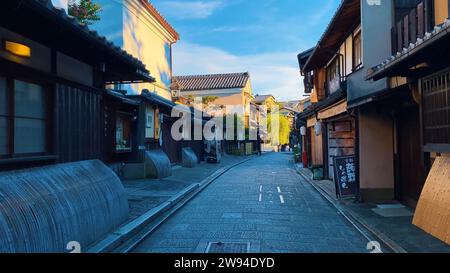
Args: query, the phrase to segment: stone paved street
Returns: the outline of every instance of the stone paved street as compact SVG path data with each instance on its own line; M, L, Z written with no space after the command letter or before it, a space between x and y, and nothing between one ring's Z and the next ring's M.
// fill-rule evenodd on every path
M225 155L222 159L221 164L210 164L203 162L194 168L182 168L180 165L178 168L174 168L170 177L159 179L129 180L123 182L127 193L130 207L130 215L128 222L133 220L142 215L151 209L159 205L192 184L201 182L204 179L211 175L216 171L221 168L235 164L245 159L244 157Z
M272 153L250 161L231 170L213 183L167 221L149 237L139 245L135 252L205 252L209 242L219 242L250 243L250 252L274 253L279 252L297 253L308 252L366 252L367 241L351 226L313 188L296 173L290 160L293 155Z

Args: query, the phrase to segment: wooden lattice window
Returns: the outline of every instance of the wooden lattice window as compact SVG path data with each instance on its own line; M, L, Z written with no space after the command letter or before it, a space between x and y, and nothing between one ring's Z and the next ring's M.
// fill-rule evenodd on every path
M420 84L422 95L422 111L423 129L425 150L431 152L450 152L450 70L445 70L447 71L440 72L426 78L422 79Z

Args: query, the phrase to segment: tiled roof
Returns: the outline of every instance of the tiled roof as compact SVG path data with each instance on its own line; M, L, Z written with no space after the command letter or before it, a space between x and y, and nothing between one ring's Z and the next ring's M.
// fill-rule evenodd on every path
M173 76L173 82L177 84L181 92L182 91L195 91L204 90L225 89L240 88L244 88L248 81L250 77L249 72L243 73L218 74L202 75L180 76Z
M423 38L418 38L414 43L410 43L408 47L403 49L401 52L397 52L396 54L385 60L380 64L376 66L369 69L367 73L366 79L378 78L378 75L398 62L412 55L435 40L441 39L440 38L450 34L450 19L447 19L445 22L435 27L431 33L429 32L426 33Z
M141 61L129 54L118 46L115 45L97 32L89 29L87 25L80 23L75 17L68 15L64 9L58 8L54 6L51 0L29 0L26 2L35 3L51 12L55 15L70 23L75 27L103 45L105 47L110 50L114 51L115 53L123 58L127 59L127 61L136 65L144 72L145 72L147 75L148 71L145 66Z
M296 108L297 106L300 102L299 100L297 100L293 101L282 102L280 103L284 106L282 107L292 108Z
M257 95L253 100L253 102L257 104L259 103L263 103L268 99L274 96L270 95Z

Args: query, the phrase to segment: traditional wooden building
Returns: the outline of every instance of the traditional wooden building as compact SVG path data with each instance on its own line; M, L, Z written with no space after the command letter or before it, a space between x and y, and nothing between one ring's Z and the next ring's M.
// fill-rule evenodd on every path
M298 117L308 126L313 126L317 120L324 122L322 144L313 136L307 138L309 157L316 164L323 160L325 168L325 177L332 178L331 158L336 155L354 153L358 163L359 200L366 202L398 201L415 208L434 157L444 152L448 138L446 126L446 71L449 62L445 57L448 43L446 37L448 22L448 1L384 1L382 5L371 5L366 1L344 0L339 8L316 48L299 55L299 60L304 77L305 90L311 93L312 106ZM345 90L340 99L338 93L332 90ZM327 103L333 95L335 100Z
M119 99L105 90L105 85L127 82L150 82L154 80L150 75L144 64L96 33L66 14L64 10L54 7L50 1L42 0L29 0L25 1L3 1L0 11L0 36L2 43L0 51L0 165L2 169L12 169L56 163L71 162L92 159L113 160L118 156L114 153L128 152L133 147L133 103ZM105 107L115 104L117 111L127 112L122 118L106 116Z
M147 150L161 150L166 153L172 164L180 163L182 159L182 150L185 145L180 141L174 140L171 134L171 128L176 119L171 117L172 108L177 105L172 101L187 102L179 98L172 88L172 47L180 38L179 34L148 0L120 0L116 1L102 0L95 0L104 8L100 14L100 21L94 23L91 27L112 40L123 49L137 55L150 71L156 80L152 82L130 83L118 83L111 86L112 89L119 90L140 104L137 122L139 145L142 154ZM202 158L202 152L198 147L203 143L196 143L192 144L196 149L198 157Z
M417 204L429 171L435 158L441 154L450 153L450 125L449 104L450 92L449 77L450 61L448 53L450 48L450 36L448 32L450 28L449 12L450 8L450 2L437 0L433 1L404 1L396 5L395 22L392 27L391 54L387 57L381 59L367 71L367 79L376 82L385 77L389 78L390 88L383 96L374 97L371 99L379 100L380 104L391 105L395 127L395 141L394 150L397 170L395 174L396 198L413 207Z
M139 83L154 81L144 64L67 14L63 7L55 7L50 0L6 0L1 3L0 16L0 144L0 252L28 253L33 252L45 253L66 252L75 240L84 249L125 223L129 216L129 203L123 184L115 173L105 165L117 162L132 162L139 149L136 139L137 131L135 120L138 104L117 92L106 90L106 85L134 82Z
M353 77L354 73L361 68L361 43L360 8L359 1L344 1L341 5L315 48L304 52L298 56L305 81L305 90L311 94L312 107L300 115L305 121L309 146L305 149L310 156L309 163L319 170L319 173L323 173L324 178L334 179L334 157L356 155L356 124L355 117L347 111L347 81L349 77Z

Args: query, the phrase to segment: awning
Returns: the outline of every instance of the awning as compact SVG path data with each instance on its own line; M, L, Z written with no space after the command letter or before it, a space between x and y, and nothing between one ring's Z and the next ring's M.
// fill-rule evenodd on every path
M106 95L115 100L125 104L137 106L140 105L140 102L135 99L134 99L127 97L125 93L121 93L120 91L110 90L106 90Z
M101 71L105 82L111 83L118 82L150 82L154 81L144 64L96 32L91 30L86 25L80 24L73 16L68 16L64 10L55 8L50 0L3 0L1 4L0 15L0 25L5 28L58 51L78 59L94 67L97 71Z
M318 119L322 120L330 118L346 112L347 112L347 100L345 99L327 108L326 108L318 113Z
M332 105L341 100L346 98L347 93L343 90L340 90L330 95L325 99L320 101L317 103L311 105L308 109L303 112L299 113L297 117L299 119L304 119L308 118L313 115L315 116L318 112Z
M170 109L171 109L177 105L178 104L176 104L170 100L164 98L160 96L155 93L150 92L147 90L143 90L140 96L129 96L132 97L141 97L148 101L152 102L160 106L166 107Z
M369 69L365 80L378 80L387 77L397 76L419 78L438 70L448 65L450 60L448 52L450 51L450 21L448 18L445 23L435 27L432 33L428 33L422 38L418 38L415 43L406 48L385 60L380 64Z

